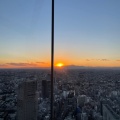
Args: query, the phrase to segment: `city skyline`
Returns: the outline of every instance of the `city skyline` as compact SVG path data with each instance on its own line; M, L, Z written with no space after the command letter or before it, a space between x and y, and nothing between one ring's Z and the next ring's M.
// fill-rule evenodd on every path
M55 3L55 65L58 63L63 63L65 66L70 65L84 66L95 67L120 67L120 55L119 53L120 49L119 44L120 46L120 22L119 24L120 18L120 1L106 0L97 1L93 0L79 1L77 0L73 2L73 0L56 0ZM0 68L15 68L46 67L50 67L51 28L51 1L44 0L14 1L16 0L8 1L1 0L0 3L0 27L1 25L0 34Z

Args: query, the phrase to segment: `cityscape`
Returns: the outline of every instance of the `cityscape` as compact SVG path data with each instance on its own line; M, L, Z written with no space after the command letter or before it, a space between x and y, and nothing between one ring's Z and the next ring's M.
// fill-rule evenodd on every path
M54 79L54 119L57 120L120 120L120 70L112 69L74 69L69 69L61 68L55 70ZM1 69L0 72L0 110L0 119L3 120L41 120L50 120L50 84L51 83L50 76L50 69Z

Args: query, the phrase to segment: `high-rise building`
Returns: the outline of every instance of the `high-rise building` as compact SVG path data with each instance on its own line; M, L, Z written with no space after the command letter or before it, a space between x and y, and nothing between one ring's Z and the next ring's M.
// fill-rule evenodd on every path
M46 79L46 80L51 81L51 74L47 74Z
M33 80L28 80L30 81L26 81L20 84L18 88L18 98L17 113L17 119L20 120L37 120L37 105L38 107L37 102L37 98L38 100L37 95L37 81Z
M77 98L77 106L83 107L85 102L86 102L87 98L87 96L85 95L79 95Z
M49 98L51 94L50 95L51 88L50 90L51 86L50 88L51 84L51 81L46 80L42 80L42 97L45 98Z

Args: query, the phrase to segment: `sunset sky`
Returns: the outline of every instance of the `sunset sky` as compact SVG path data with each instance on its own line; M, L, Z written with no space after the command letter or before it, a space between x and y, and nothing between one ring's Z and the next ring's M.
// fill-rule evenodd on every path
M89 66L96 67L94 66L107 67L120 67L120 0L55 0L55 64L59 63L63 63L65 65L70 65ZM50 67L51 33L51 0L0 0L0 68L5 68L38 67Z

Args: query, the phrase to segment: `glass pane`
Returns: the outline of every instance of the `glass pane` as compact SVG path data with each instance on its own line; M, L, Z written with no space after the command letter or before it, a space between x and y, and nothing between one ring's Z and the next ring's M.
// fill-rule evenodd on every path
M59 107L57 107L58 111L55 110L56 119L61 116L61 119L75 119L80 120L80 118L83 120L91 120L95 119L96 120L104 118L103 120L111 118L112 119L118 119L120 114L120 106L119 102L120 98L120 90L118 86L120 78L120 61L119 63L120 56L119 52L120 50L119 46L120 42L119 37L120 39L120 14L119 16L120 9L119 4L120 6L120 1L106 0L84 0L75 1L71 0L56 0L55 9L55 59L56 71L55 76L57 81L56 85L59 86L55 92L59 91L55 103L58 104L62 101L62 105ZM62 97L59 98L60 93ZM59 115L57 114L59 110Z
M55 52L54 56L55 60L54 65L54 107L54 120L108 120L116 120L120 119L120 55L119 53L120 49L119 44L120 46L120 1L108 0L55 0ZM51 114L50 110L51 98L51 56L51 4L52 0L23 0L19 1L13 0L1 0L0 3L0 72L0 119L23 120L49 120Z

